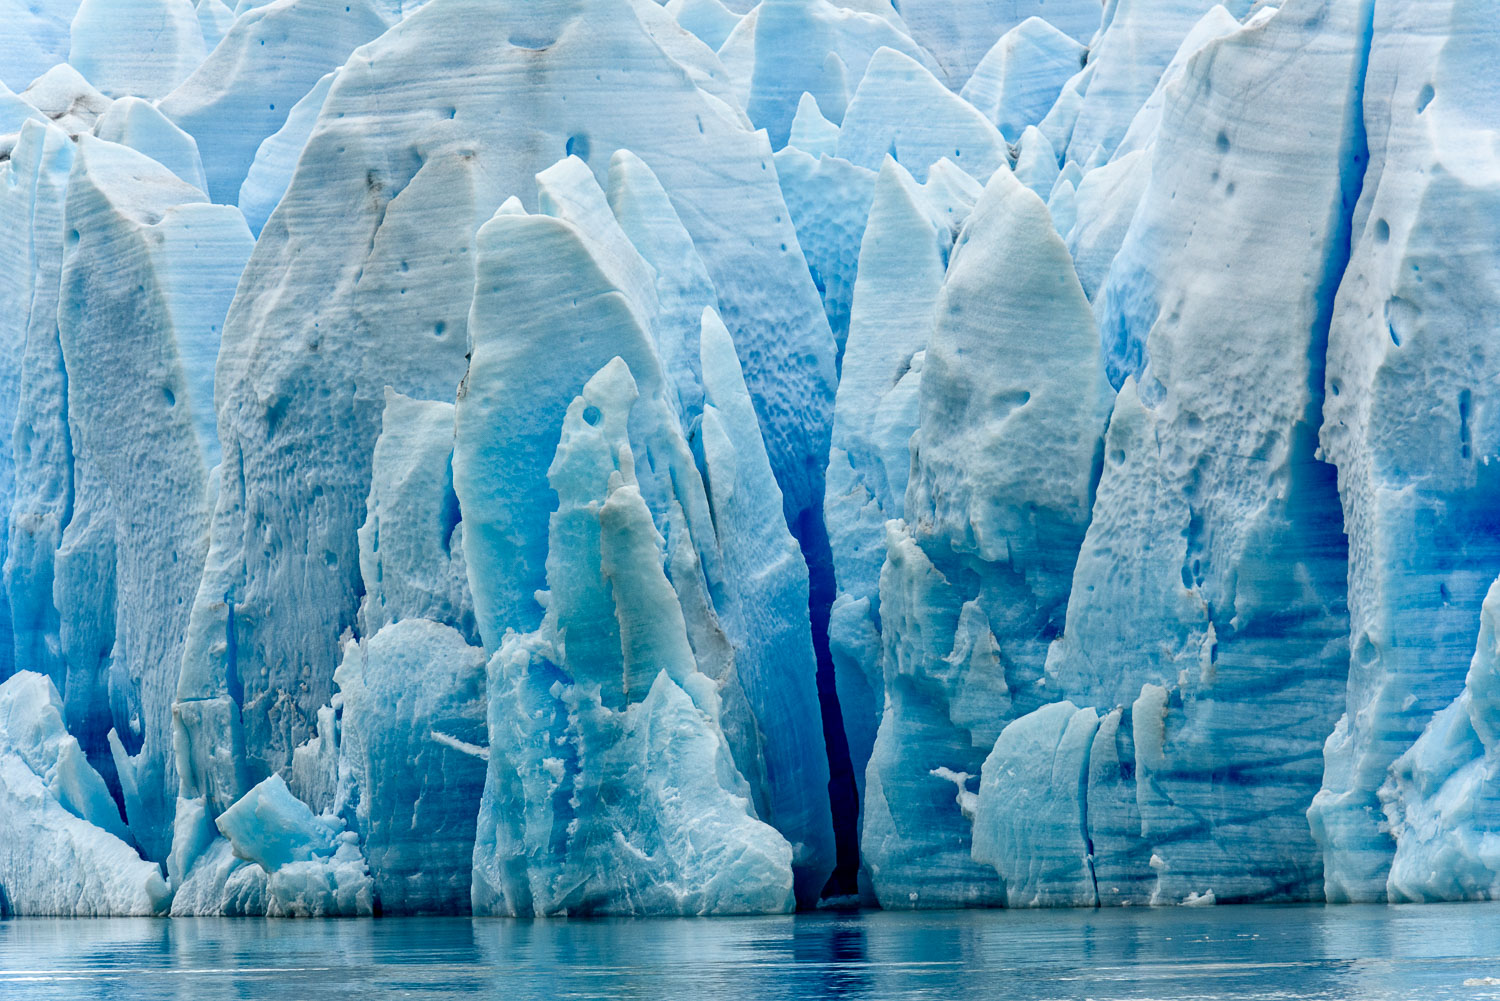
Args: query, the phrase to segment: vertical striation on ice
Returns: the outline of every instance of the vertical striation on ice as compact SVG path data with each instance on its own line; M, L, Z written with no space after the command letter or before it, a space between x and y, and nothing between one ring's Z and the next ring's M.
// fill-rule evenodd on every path
M134 850L102 778L87 763L78 742L64 727L61 699L52 683L42 675L22 670L0 685L0 898L9 914L78 916L151 915L163 911L170 897L157 865L142 859Z
M363 517L385 386L416 399L450 400L464 371L476 230L509 195L534 205L535 173L571 151L602 177L613 151L629 147L658 174L716 289L719 309L735 338L789 514L821 504L821 472L833 392L833 343L776 183L770 149L720 101L705 94L657 44L629 6L603 0L496 8L470 0L426 4L361 51L335 78L286 192L262 231L227 327L218 380L220 436L226 458L207 574L199 590L180 690L184 699L229 699L241 708L248 779L284 767L330 697L339 636L357 612L356 530ZM212 758L235 740L213 717L184 736L191 755ZM480 612L478 627L492 649L501 639L489 629L536 624L529 613L508 623ZM516 592L528 603L540 576L518 567ZM528 74L540 63L551 76L548 88L534 88ZM556 426L535 461L544 471ZM239 23L213 56L230 51ZM466 526L464 550L479 542Z
M923 360L953 243L980 193L979 185L950 163L940 162L927 186L918 185L901 165L888 157L881 168L859 254L861 269L855 285L849 340L836 403L823 517L828 527L838 591L831 613L830 640L838 692L852 763L860 791L884 703L879 641L879 579L885 556L885 522L902 515L910 462L910 440L917 427Z
M1497 307L1494 212L1500 188L1486 117L1498 93L1486 69L1498 34L1481 5L1445 0L1397 8L1377 5L1366 92L1382 100L1367 101L1363 121L1370 148L1370 168L1353 221L1352 257L1336 302L1329 344L1322 446L1336 466L1349 546L1350 663L1345 714L1327 741L1324 783L1308 815L1324 856L1326 894L1330 900L1381 900L1389 884L1393 899L1444 895L1443 882L1415 874L1416 861L1456 830L1423 809L1442 811L1424 779L1407 816L1405 842L1388 820L1383 786L1394 761L1402 798L1412 797L1412 774L1443 774L1431 757L1466 710L1455 707L1432 719L1480 669L1474 643L1481 603L1500 566L1500 502L1493 462L1500 450L1500 411L1488 377L1497 360L1489 333ZM1472 895L1482 883L1465 875L1452 895ZM1389 869L1399 844L1402 872Z
M1104 330L1124 333L1104 346L1129 374L1113 411L1091 525L1077 565L1065 627L1047 661L1047 688L1078 703L1125 712L1107 751L1118 766L1096 770L1105 784L1093 847L1119 874L1099 879L1100 899L1175 902L1212 891L1218 900L1304 898L1315 894L1322 874L1303 814L1319 780L1318 746L1333 724L1347 656L1344 540L1331 468L1320 461L1316 440L1322 402L1324 345L1365 154L1358 122L1365 9L1290 1L1275 15L1207 44L1168 92L1152 151L1151 175L1099 300ZM1304 94L1310 82L1340 99L1309 117ZM1269 67L1301 53L1303 77L1287 77ZM1134 773L1135 802L1107 791ZM1256 794L1242 800L1233 792L1249 784Z
M469 909L476 820L485 777L486 715L484 650L471 645L454 628L421 618L409 618L386 625L358 644L350 644L334 677L342 698L339 751L356 795L355 824L373 880L374 900L389 913L466 913Z
M970 858L971 829L963 804L975 793L953 775L976 777L1009 715L1035 707L1048 642L1060 631L1073 565L1087 522L1108 397L1088 305L1044 204L1005 169L992 176L954 244L921 371L919 416L902 520L888 524L886 558L879 585L885 704L866 777L863 856L881 905L894 907L970 905L1001 902L1004 892L992 869Z
M559 499L548 530L546 615L533 633L510 632L490 662L489 767L475 848L474 911L522 915L655 912L682 914L784 911L792 906L792 848L759 819L718 723L718 687L696 665L681 609L665 570L663 544L637 482L629 426L639 395L628 365L617 356L604 366L569 405L548 479Z
M1494 16L1484 0L95 0L0 0L0 855L0 910L25 913L234 915L775 913L850 891L889 907L1485 898L1500 892L1495 738L1499 413L1491 396L1497 271Z
M173 706L185 627L205 555L218 442L214 427L214 372L223 321L252 242L236 208L209 205L202 193L144 155L86 135L80 139L68 186L57 324L66 375L68 436L73 458L72 515L61 536L53 598L62 616L62 646L70 675L75 665L107 679L112 750L132 828L150 858L164 859L170 834L174 768L171 744ZM110 589L117 596L109 615L79 616Z

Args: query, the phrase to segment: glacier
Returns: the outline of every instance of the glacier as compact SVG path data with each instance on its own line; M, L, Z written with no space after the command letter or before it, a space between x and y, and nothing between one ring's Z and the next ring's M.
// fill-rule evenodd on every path
M1500 358L1500 145L1500 25L1480 0L0 0L0 832L0 915L719 915L855 904L895 909L1491 899L1500 894Z

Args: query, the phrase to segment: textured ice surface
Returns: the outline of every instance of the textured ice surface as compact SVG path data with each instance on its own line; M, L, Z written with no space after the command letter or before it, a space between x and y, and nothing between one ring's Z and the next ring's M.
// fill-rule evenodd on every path
M115 97L130 95L151 99L160 98L184 80L204 58L206 51L198 16L191 0L83 0L71 24L69 63L105 94Z
M1004 884L1007 906L1089 906L1099 902L1090 858L1094 850L1089 834L1087 796L1091 753L1099 723L1097 711L1064 701L1050 704L1010 723L1002 732L983 767L977 797L972 806L974 828L972 854L976 861L992 864ZM1073 796L1063 794L1071 787Z
M1088 165L1097 157L1108 160L1123 139L1133 119L1151 95L1181 43L1201 17L1216 5L1212 0L1123 0L1110 6L1105 21L1090 47L1090 64L1080 74L1087 74L1066 143L1067 159ZM1250 0L1232 0L1224 6L1235 16L1243 16L1252 5Z
M485 770L485 654L452 628L419 617L388 624L362 643L350 645L334 678L343 699L339 750L357 797L356 823L375 884L375 896L383 909L396 913L467 912L477 803L483 787Z
M1493 462L1500 445L1500 414L1487 376L1496 362L1487 331L1496 308L1493 210L1500 193L1500 162L1474 111L1494 101L1494 83L1478 67L1489 64L1497 37L1493 23L1472 3L1425 3L1403 11L1377 9L1366 92L1383 87L1392 99L1364 112L1371 162L1353 222L1353 251L1330 331L1322 448L1337 467L1349 544L1350 668L1346 713L1327 742L1325 779L1309 817L1324 854L1327 895L1332 899L1379 900L1395 846L1376 792L1387 780L1387 769L1426 726L1449 730L1430 715L1457 697L1470 664L1480 605L1500 563L1500 519ZM1421 849L1402 844L1403 873L1391 872L1393 896L1440 896L1441 878L1414 873ZM1432 748L1445 738L1431 732L1399 769L1433 769ZM1455 885L1471 896L1477 885L1467 874ZM1470 291L1455 297L1441 290L1461 287ZM1450 708L1445 717L1454 722L1464 711ZM1475 708L1482 727L1486 718L1482 701ZM1430 829L1415 839L1440 838Z
M15 223L0 230L8 267L1 270L11 308L0 314L11 353L6 388L16 394L11 452L14 464L14 498L10 513L5 570L6 601L0 604L12 622L14 659L50 677L64 695L66 722L96 766L109 759L105 737L110 722L97 717L99 677L87 669L69 671L61 649L61 619L52 595L54 561L71 503L71 457L68 449L65 386L57 319L59 281L63 255L64 199L75 148L60 128L25 120L8 162L0 170L8 175L0 191L7 220Z
M1433 716L1419 738L1394 763L1379 794L1396 847L1385 886L1390 900L1401 902L1464 899L1493 899L1500 890L1500 857L1496 854L1497 809L1500 799L1496 785L1497 735L1493 718L1500 687L1500 645L1497 641L1496 618L1500 613L1500 591L1492 586L1482 606L1479 638L1461 696Z
M998 38L1030 18L1044 18L1056 29L1081 43L1087 44L1100 27L1101 15L1111 7L1094 0L903 0L900 6L901 15L915 39L932 53L947 84L957 90L970 77Z
M741 17L718 0L669 0L665 7L682 27L691 32L712 49L718 50L740 21Z
M884 702L879 643L879 579L885 555L885 521L902 515L910 460L909 442L918 422L919 391L924 355L953 242L979 194L979 185L949 163L941 163L927 186L919 186L902 166L888 158L882 166L859 255L863 266L856 284L850 337L836 405L824 510L839 592L831 611L830 640L838 691L852 763L860 789Z
M371 487L364 522L358 532L360 569L365 588L360 613L360 633L371 637L388 623L420 618L451 626L474 643L478 642L465 564L459 502L453 486L454 405L442 402L414 400L388 390L382 420L382 431L372 455Z
M892 19L824 0L763 0L723 43L726 66L741 92L751 122L767 130L774 149L784 145L802 94L808 92L834 121L840 121L874 54L882 47L908 55L935 69L931 59Z
M252 915L308 917L369 915L372 911L371 880L352 833L339 831L343 823L314 816L308 806L292 795L281 776L274 775L255 786L214 820L233 857L226 859L222 850L209 849L188 881L223 876L222 902L212 900L202 912Z
M182 679L183 698L231 698L241 706L250 778L284 766L329 697L339 634L353 622L359 601L355 535L369 490L370 460L386 386L417 399L451 400L464 373L473 292L475 229L512 193L535 205L535 174L571 150L603 176L613 150L629 147L657 172L714 285L720 307L752 372L750 380L772 460L792 513L821 502L821 450L833 389L833 342L775 181L770 151L722 101L704 94L656 44L630 8L600 0L574 8L522 5L501 9L459 1L425 5L379 39L337 75L285 196L264 226L225 332L236 348L222 357L218 386L226 460L209 569L200 588ZM544 471L562 409L537 393L525 410L540 430L534 463ZM493 579L514 604L541 585L538 558ZM187 736L191 753L211 756L236 738L214 725ZM538 619L480 613L477 626L491 648L506 625L530 628ZM530 75L539 59L549 67L552 84L539 90ZM543 526L551 502L543 497L525 516ZM486 543L472 523L465 528L464 550ZM518 468L516 482L543 482ZM534 260L541 246L516 250Z
M900 161L918 180L925 180L930 166L946 157L983 184L996 169L1009 166L1004 138L983 114L943 86L927 69L909 56L888 47L876 51L842 119L837 155L851 162L875 170L887 154Z
M960 234L939 295L921 372L919 413L902 521L890 522L879 585L884 704L866 778L862 853L880 903L888 907L1002 903L1005 893L993 870L970 857L971 823L963 807L988 753L1014 709L1034 702L1048 641L1060 628L1074 559L1082 542L1108 399L1089 308L1044 204L1005 169L990 179Z
M123 838L129 837L101 776L87 763L78 742L64 727L60 697L51 682L42 675L22 670L0 685L0 887L8 913L75 915L150 915L163 909L170 896L157 865L143 860Z
M534 0L0 0L0 909L22 912L319 915L415 912L522 914L778 912L851 891L888 907L1477 898L1500 892L1494 689L1500 432L1490 338L1500 309L1500 167L1493 138L1500 38L1488 0Z
M43 73L21 92L20 97L73 137L92 129L100 116L110 106L111 100L101 93L73 68L62 62Z
M1335 17L1310 5L1287 5L1278 16L1211 43L1168 94L1154 146L1151 177L1101 296L1106 351L1141 374L1119 393L1104 448L1104 466L1062 633L1047 657L1047 687L1075 701L1124 711L1111 753L1122 781L1134 770L1135 803L1113 796L1092 811L1111 832L1093 835L1095 858L1108 858L1118 874L1098 880L1101 897L1172 902L1212 890L1218 900L1315 895L1320 870L1302 815L1320 776L1315 750L1333 722L1346 654L1345 551L1331 468L1319 461L1314 435L1322 402L1322 350L1364 154L1354 116L1362 66L1360 10L1341 8ZM1306 85L1265 68L1289 51L1316 52L1303 69L1326 92L1342 96L1311 118L1302 95ZM1319 148L1338 152L1306 160L1287 130L1321 129ZM1221 775L1256 787L1253 799L1224 795ZM1253 99L1254 116L1235 109Z
M152 858L163 858L170 829L174 766L171 744L172 708L184 629L203 560L212 494L211 471L220 458L213 410L214 374L224 316L252 242L237 209L207 204L204 195L143 154L86 135L79 140L68 188L57 322L67 373L68 434L72 453L72 518L61 536L54 598L60 610L102 605L100 594L115 592L110 613L74 622L79 632L61 636L69 666L94 671L108 687L113 731L110 741L132 828Z
M960 92L961 96L986 115L1009 141L1017 142L1026 128L1040 122L1052 107L1066 82L1083 67L1087 51L1084 46L1041 18L1030 17L1004 34L977 65Z
M323 75L338 67L356 47L378 36L388 25L369 0L273 0L244 9L209 56L184 80L161 99L159 109L197 140L209 184L208 194L216 202L235 204L260 143L285 124L295 105L309 92ZM105 7L117 0L88 0Z
M285 193L302 150L309 138L336 74L335 70L325 75L294 104L284 123L261 143L239 189L238 203L253 233L258 236L269 216Z
M548 531L546 615L534 633L510 632L490 662L489 765L474 856L474 911L526 915L652 912L690 914L778 911L792 907L792 847L757 817L719 725L718 686L697 668L682 611L666 572L663 545L635 476L635 452L627 429L640 395L627 363L617 357L604 366L569 405L548 480L560 499Z
M874 171L835 156L837 131L833 132L833 145L817 150L805 150L794 143L776 153L775 162L782 191L811 275L819 290L838 349L842 353L848 335L852 298L861 250L861 241L870 210L874 187Z
M507 630L532 631L554 608L572 609L571 588L596 589L571 573L558 580L563 559L599 572L609 564L597 526L577 540L581 554L558 551L580 531L557 513L558 419L587 380L618 357L629 370L632 403L620 415L632 437L630 478L663 541L674 594L674 609L693 665L728 688L729 732L762 818L791 840L803 899L815 899L832 866L832 834L826 797L827 761L822 748L803 558L780 516L782 501L729 335L711 308L698 316L700 430L690 450L662 361L662 344L682 351L685 332L671 329L684 318L662 310L660 289L583 162L570 158L539 175L542 207L555 215L531 215L504 207L479 231L471 364L457 407L453 481L464 516L464 547L480 633L488 650L504 649ZM573 611L561 620L570 665L617 657L627 643L625 613ZM546 365L522 366L563 322L576 334L546 352ZM535 910L621 908L605 901L574 904L543 894ZM579 405L582 416L602 420L603 405ZM486 797L501 796L492 775ZM552 595L541 605L535 595L546 586ZM627 694L642 682L621 678ZM512 893L508 907L528 910Z
M34 79L53 66L67 61L71 44L70 31L71 23L80 6L79 0L5 0L0 5L0 84L18 92Z
M195 140L190 135L178 128L149 102L135 96L128 96L113 102L94 125L93 134L99 138L135 149L168 168L181 179L202 191L206 191L207 184Z

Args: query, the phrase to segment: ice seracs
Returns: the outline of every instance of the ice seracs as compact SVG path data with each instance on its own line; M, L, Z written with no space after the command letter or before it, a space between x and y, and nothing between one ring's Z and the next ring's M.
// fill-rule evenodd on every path
M252 243L237 209L208 204L203 194L152 160L128 148L83 135L78 144L66 197L57 325L62 356L67 364L67 417L72 469L71 517L59 541L53 599L66 616L60 642L69 667L94 672L110 693L111 745L132 828L152 858L164 858L169 837L174 767L170 732L184 628L202 563L212 494L211 471L219 459L213 412L213 380L224 316ZM94 608L94 616L73 618L77 606Z
M205 57L206 51L197 13L190 0L82 0L70 26L69 63L106 94L115 97L131 95L154 100L164 95L185 79Z
M1496 576L1496 299L1495 24L1486 0L669 0L0 0L0 909L20 913L229 915L778 913L850 893L888 908L1469 899L1495 894Z
M1349 547L1350 665L1344 715L1326 743L1324 783L1308 815L1323 853L1325 892L1330 900L1379 901L1388 891L1396 899L1475 894L1484 881L1438 848L1445 838L1481 837L1486 797L1481 786L1470 787L1467 806L1442 806L1435 785L1447 776L1438 746L1460 732L1465 710L1454 706L1468 670L1472 682L1484 677L1474 635L1484 647L1488 618L1479 611L1500 564L1495 478L1500 416L1487 374L1496 363L1487 333L1498 305L1490 207L1500 193L1496 156L1480 112L1494 101L1494 85L1475 69L1489 60L1496 31L1476 5L1457 1L1375 12L1366 93L1382 87L1391 98L1365 111L1371 161L1353 223L1351 260L1335 304L1329 340L1322 446L1338 475ZM1405 808L1380 790L1394 780ZM1482 701L1471 706L1482 733L1486 714ZM1459 297L1443 291L1460 287L1473 290ZM1478 759L1478 749L1450 752Z
M681 609L665 570L663 543L637 484L628 424L639 394L627 364L615 357L590 380L569 407L548 479L560 502L550 519L546 614L533 634L510 632L490 663L489 768L475 849L474 902L476 912L527 915L649 912L695 914L777 911L792 907L792 847L755 816L748 789L718 725L720 699L714 681L697 669ZM631 865L611 864L619 851L627 852Z
M81 916L150 915L162 912L171 896L157 865L140 858L132 844L101 776L88 764L76 739L65 730L60 696L47 677L23 670L0 684L0 824L0 885L4 890L5 909L9 914Z
M985 114L1008 140L1016 142L1027 127L1037 125L1052 107L1066 82L1080 70L1086 61L1087 48L1046 21L1033 16L1006 32L980 61L960 91L960 96Z
M971 790L945 773L977 776L1009 716L1034 705L1048 642L1060 630L1073 563L1083 539L1109 397L1088 305L1044 204L1006 170L997 170L959 233L936 304L920 377L920 401L902 520L889 523L879 586L884 704L866 778L862 854L879 901L889 907L972 905L1003 902L1004 891L993 871L971 858L972 822L960 805Z

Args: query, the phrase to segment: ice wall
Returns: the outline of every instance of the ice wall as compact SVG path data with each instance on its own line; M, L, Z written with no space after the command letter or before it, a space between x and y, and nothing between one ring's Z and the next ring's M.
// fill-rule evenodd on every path
M1323 449L1337 466L1350 547L1351 660L1345 713L1327 742L1324 784L1308 816L1324 853L1327 896L1336 900L1380 900L1390 886L1393 897L1439 895L1389 868L1398 843L1410 863L1402 822L1388 823L1389 798L1379 790L1411 764L1392 765L1463 688L1484 598L1500 561L1500 514L1491 464L1500 444L1496 399L1483 374L1493 367L1489 332L1495 311L1496 261L1490 222L1498 181L1492 134L1481 118L1497 92L1478 66L1487 65L1497 34L1480 7L1465 2L1377 8L1367 94L1376 88L1391 100L1364 109L1372 162L1355 217L1352 258L1338 297L1330 339Z
M1500 315L1494 128L1500 37L1482 0L542 0L0 1L0 825L0 911L87 914L710 914L784 911L835 894L890 908L1478 898L1495 893L1495 602L1500 562L1493 329Z

